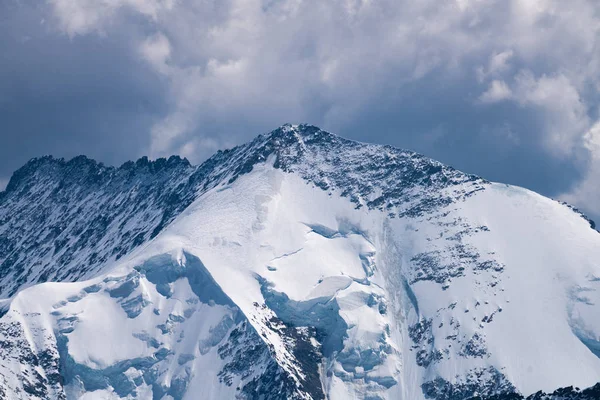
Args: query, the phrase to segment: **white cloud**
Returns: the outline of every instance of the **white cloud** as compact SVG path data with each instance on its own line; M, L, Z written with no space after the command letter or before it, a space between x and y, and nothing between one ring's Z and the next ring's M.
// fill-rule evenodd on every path
M140 45L140 53L143 58L160 73L167 74L169 73L169 67L167 63L171 54L171 48L169 40L162 33L158 33L153 36L146 38Z
M491 57L489 67L489 74L495 74L502 73L506 71L510 68L510 60L513 56L513 50L508 50L503 52L495 54Z
M5 190L5 189L8 184L9 180L7 179L0 179L0 192Z
M479 66L476 70L478 80L481 82L490 77L494 78L500 76L510 70L511 66L510 61L513 57L514 53L512 50L507 50L502 52L492 54L489 59L488 65L485 69L483 66Z
M584 135L585 145L588 150L591 157L588 163L588 168L584 177L570 192L562 194L559 198L586 210L596 215L600 215L600 122L596 122Z
M110 24L112 20L119 11L124 10L129 10L154 20L158 18L159 13L169 10L173 7L175 0L47 0L53 7L55 15L58 19L60 26L64 30L70 35L85 34L94 31L102 31L106 24Z
M483 103L494 103L510 99L512 96L512 91L504 81L497 80L493 80L490 84L488 89L479 97L479 101Z
M551 76L543 75L537 78L529 71L521 71L516 77L515 81L514 98L521 106L530 107L539 112L545 127L544 142L553 153L560 157L572 156L591 124L587 108L576 86L566 75L558 74Z
M478 98L479 103L489 105L509 100L515 103L540 119L544 130L539 141L555 156L561 158L573 157L575 152L581 149L581 144L585 133L590 128L591 122L585 102L576 83L563 73L557 73L550 75L535 76L532 71L526 69L518 72L509 84L502 80L492 80L487 89Z
M151 141L150 156L154 158L164 156L172 152L174 152L173 143L176 139L189 130L191 125L190 118L187 114L183 112L173 113L169 115L161 121L154 125L151 132Z

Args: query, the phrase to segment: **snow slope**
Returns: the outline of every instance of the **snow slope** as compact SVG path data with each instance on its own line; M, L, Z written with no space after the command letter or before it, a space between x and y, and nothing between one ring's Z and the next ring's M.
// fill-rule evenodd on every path
M574 209L521 188L483 181L407 151L347 141L311 126L286 126L221 155L191 173L196 184L189 205L158 233L86 281L38 284L21 291L9 302L0 323L0 394L7 398L107 399L112 398L197 399L245 398L362 399L456 399L516 393L524 395L570 386L589 387L600 381L600 323L597 305L600 300L600 235Z

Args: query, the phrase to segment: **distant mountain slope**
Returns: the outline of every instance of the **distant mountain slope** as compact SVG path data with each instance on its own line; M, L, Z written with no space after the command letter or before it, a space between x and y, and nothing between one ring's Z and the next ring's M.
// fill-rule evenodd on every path
M35 160L17 172L0 200L3 288L5 296L46 278L71 282L38 284L21 291L5 304L6 313L0 320L0 394L9 398L115 399L120 398L189 399L245 398L250 399L385 399L556 398L589 398L598 390L556 389L571 386L585 388L600 382L600 265L600 236L576 210L524 189L485 181L409 151L349 141L307 125L285 125L242 146L217 154L197 168L176 157L151 163L143 160L114 169L80 158L67 162L45 158ZM63 238L70 238L58 251L51 251Z

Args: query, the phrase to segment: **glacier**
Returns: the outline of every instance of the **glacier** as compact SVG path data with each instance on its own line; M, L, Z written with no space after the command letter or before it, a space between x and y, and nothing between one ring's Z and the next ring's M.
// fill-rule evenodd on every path
M285 125L246 144L216 154L197 168L177 157L152 161L142 159L114 169L82 157L67 161L46 157L33 160L16 173L0 197L0 292L3 298L0 322L0 397L10 399L374 399L598 398L600 377L600 237L592 222L574 208L519 187L485 181L409 151L347 140L309 125Z

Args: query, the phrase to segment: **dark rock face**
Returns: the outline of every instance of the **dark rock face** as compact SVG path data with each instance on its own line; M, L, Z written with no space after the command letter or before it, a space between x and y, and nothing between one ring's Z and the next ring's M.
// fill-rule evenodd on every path
M222 370L218 373L220 382L231 385L235 375L241 378L241 383L238 389L244 398L252 400L257 399L300 399L311 398L316 400L325 398L323 392L318 372L318 365L321 360L320 350L311 344L310 338L314 336L314 330L308 330L292 327L273 317L269 326L286 339L286 344L293 355L295 364L306 376L293 376L282 368L275 358L274 351L267 346L252 327L245 321L238 325L230 334L226 342L219 347L219 355L226 363Z
M21 323L16 321L1 321L0 326L0 363L12 366L10 373L14 376L0 376L0 398L8 399L10 394L17 393L21 398L32 399L53 399L62 400L66 399L63 390L63 380L60 373L59 356L56 346L50 346L41 351L32 349L26 337ZM10 382L19 382L19 387L15 387Z
M557 389L551 393L547 393L539 391L529 396L525 397L517 393L498 394L489 396L488 397L476 396L469 398L469 400L595 400L600 399L600 382L594 386L583 390L571 386Z
M439 377L423 384L422 388L425 398L441 400L450 400L469 399L475 396L480 396L485 399L497 395L510 396L517 393L514 387L501 372L492 367L471 370L462 380L452 383Z
M20 287L44 281L74 281L94 273L104 264L121 257L157 233L192 201L187 194L186 186L193 169L188 162L177 157L150 162L146 158L124 164L121 168L110 168L81 156L67 162L48 157L32 160L14 174L6 190L0 198L0 297L12 296Z

